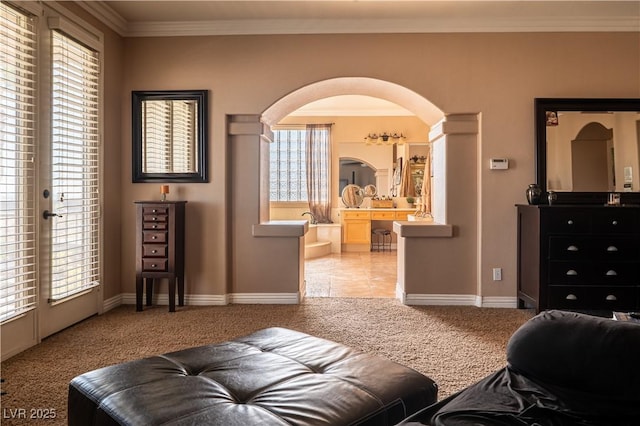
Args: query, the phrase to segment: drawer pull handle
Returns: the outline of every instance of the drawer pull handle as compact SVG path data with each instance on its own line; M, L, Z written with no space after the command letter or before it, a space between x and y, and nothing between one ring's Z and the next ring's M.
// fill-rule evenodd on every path
M157 239L157 236L152 236L151 240L152 239L153 240Z
M569 225L573 225L574 224L573 220L568 220L567 223Z
M155 213L158 211L156 209L152 209L152 212Z
M152 264L151 266L152 268L156 268L158 266L156 264Z
M158 226L154 224L152 227L154 229L158 228L156 227Z
M607 252L616 252L618 251L617 247L613 246L609 246L608 248L607 246Z
M153 219L153 221L157 221L157 217L153 217L152 221Z
M616 301L617 299L618 298L614 295L607 295L606 298L607 301Z
M612 223L613 226L618 225L618 221L617 220L613 220Z
M616 276L617 274L618 273L614 270L610 270L606 272L606 275L609 276Z
M573 270L568 270L566 273L567 276L576 276L578 275L577 271Z
M573 245L572 245L568 247L567 246L567 251L574 252L575 252L579 251L578 247Z
M157 249L156 251L155 249L151 251L152 254L156 254L157 253Z
M575 295L573 294L569 294L566 296L566 300L576 300L579 298Z

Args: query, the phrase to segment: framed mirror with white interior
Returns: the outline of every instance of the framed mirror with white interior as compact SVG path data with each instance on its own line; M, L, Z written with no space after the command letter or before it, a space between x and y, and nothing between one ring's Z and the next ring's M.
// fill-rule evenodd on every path
M536 165L536 181L543 195L553 191L556 204L606 204L608 194L619 193L623 204L640 204L640 99L625 98L621 99L606 98L536 98L535 103Z
M164 91L132 91L132 182L180 182L201 183L208 182L208 165L207 161L208 143L208 90L168 90Z

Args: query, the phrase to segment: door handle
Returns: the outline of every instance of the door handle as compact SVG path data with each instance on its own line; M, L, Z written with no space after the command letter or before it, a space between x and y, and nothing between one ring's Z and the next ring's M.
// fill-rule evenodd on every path
M42 215L44 219L48 219L50 217L61 217L63 216L56 213L48 211L50 210L45 210Z

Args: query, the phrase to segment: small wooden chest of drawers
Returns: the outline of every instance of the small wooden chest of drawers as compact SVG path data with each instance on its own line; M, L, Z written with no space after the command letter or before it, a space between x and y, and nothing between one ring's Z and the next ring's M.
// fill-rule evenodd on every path
M146 305L151 306L154 280L165 278L169 280L169 310L174 313L175 307L176 285L178 292L178 306L184 306L184 239L185 207L186 201L172 201L159 202L137 201L136 244L136 310L142 311L142 298L145 281L146 283Z
M640 308L640 207L577 206L518 206L518 295L520 308L530 304L538 311L550 309L597 310L632 310Z

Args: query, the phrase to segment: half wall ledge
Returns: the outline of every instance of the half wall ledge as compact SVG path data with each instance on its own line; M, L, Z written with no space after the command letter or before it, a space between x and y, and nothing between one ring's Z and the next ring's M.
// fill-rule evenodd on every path
M440 224L432 222L421 222L399 221L395 221L393 224L393 229L399 237L410 238L434 238L443 237L448 238L453 237L453 225L445 224Z
M258 224L254 224L252 230L252 235L255 237L302 237L308 232L309 226L307 220L280 220L278 221L269 221Z

